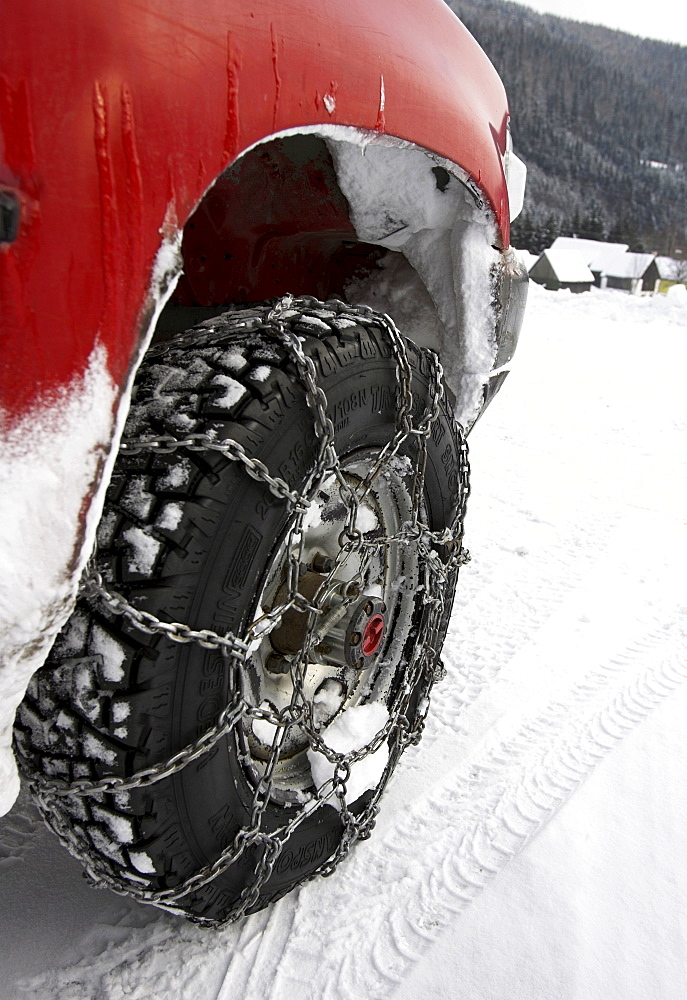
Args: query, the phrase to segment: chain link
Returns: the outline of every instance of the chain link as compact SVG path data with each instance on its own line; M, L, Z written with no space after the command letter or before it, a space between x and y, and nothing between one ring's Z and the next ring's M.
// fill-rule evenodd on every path
M145 436L122 441L122 451L132 455L140 452L215 451L236 462L286 504L293 520L287 546L287 598L256 622L240 637L165 621L141 609L107 586L100 572L89 566L82 583L82 593L91 601L145 633L220 651L232 667L231 697L213 727L166 760L125 777L106 775L98 780L48 778L34 771L28 773L36 796L51 826L70 851L81 859L91 880L120 894L170 908L235 864L249 849L257 852L253 878L223 921L191 916L196 922L212 926L242 917L256 905L287 841L303 821L328 802L338 807L344 830L335 853L308 878L330 875L358 840L367 838L373 829L384 784L404 749L421 740L433 682L443 674L439 654L458 569L469 557L462 544L469 479L467 444L459 427L460 459L454 522L436 533L420 518L428 442L439 414L443 395L442 368L434 352L422 351L429 374L429 399L422 414L413 421L412 372L405 343L392 321L366 307L334 301L324 304L313 298L287 296L257 314L237 313L236 327L266 334L281 345L294 366L314 422L318 445L312 469L299 495L233 440L216 441L206 434ZM361 584L370 559L380 547L415 546L422 560L424 597L423 621L402 678L388 706L389 720L367 745L343 755L329 747L314 723L312 706L302 688L310 651L318 643L323 609L298 593L297 586L304 517L324 480L333 475L348 511L341 549L320 590L324 592L352 551L357 553L360 567L350 583ZM66 797L98 797L146 788L177 773L201 757L248 719L270 722L276 731L263 776L255 785L249 820L215 861L174 886L155 890L127 880L105 856L95 857L84 831L68 821L57 803ZM336 330L351 324L372 330L388 344L394 358L398 387L395 435L381 450L363 481L354 487L344 475L324 392L317 382L317 371L293 327L312 329L313 322ZM304 644L292 667L293 693L290 704L280 711L252 706L245 696L241 677L252 647L293 606L310 615ZM334 774L296 812L285 810L283 825L267 833L263 820L272 794L274 773L288 728L299 724L311 747L334 765ZM416 441L412 488L413 517L392 535L366 540L355 527L358 509L378 477L408 440ZM345 798L352 766L386 744L390 747L389 764L366 805L354 815ZM186 341L198 347L214 343L212 330Z
M170 435L146 436L136 439L123 439L120 445L120 450L129 454L135 454L146 451L152 451L162 454L168 454L181 449L192 451L216 451L233 461L241 463L251 477L260 482L264 482L275 497L287 500L293 509L305 513L308 507L298 494L291 491L285 481L277 477L272 477L267 468L260 460L249 457L240 443L230 440L219 442L213 440L206 434L193 434L183 438L176 438Z

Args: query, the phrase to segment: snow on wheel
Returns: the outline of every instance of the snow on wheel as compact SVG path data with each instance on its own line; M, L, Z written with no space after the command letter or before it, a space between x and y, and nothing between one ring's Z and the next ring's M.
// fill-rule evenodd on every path
M138 376L134 401L101 522L95 561L76 609L45 667L37 673L17 717L16 748L47 821L95 880L120 891L214 924L260 908L314 874L327 874L373 826L380 795L405 746L419 739L463 556L462 530L468 475L465 443L452 417L435 356L402 339L388 319L363 307L287 297L277 303L225 314L150 352Z

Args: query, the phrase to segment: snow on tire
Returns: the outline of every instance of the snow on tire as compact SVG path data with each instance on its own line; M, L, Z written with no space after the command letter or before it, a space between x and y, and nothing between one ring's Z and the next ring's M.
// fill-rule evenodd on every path
M455 588L467 478L465 450L445 397L432 400L433 364L428 354L403 341L415 428L434 405L429 435L400 434L398 361L383 318L336 303L296 300L279 321L310 362L339 462L324 461L316 400L292 352L270 327L270 306L228 313L149 353L139 374L125 439L175 438L167 453L153 447L120 452L99 529L96 565L104 584L140 612L222 636L244 637L250 648L243 660L196 642L175 642L93 597L81 597L46 666L37 673L16 718L16 748L48 822L93 876L149 902L169 903L196 919L214 923L263 907L315 873L327 873L357 837L368 834L382 789L426 709ZM111 775L124 780L174 756L214 726L233 698L248 708L206 753L169 775L139 787L50 796L48 782L96 782ZM173 899L174 889L216 864L220 873ZM231 456L220 449L232 441Z

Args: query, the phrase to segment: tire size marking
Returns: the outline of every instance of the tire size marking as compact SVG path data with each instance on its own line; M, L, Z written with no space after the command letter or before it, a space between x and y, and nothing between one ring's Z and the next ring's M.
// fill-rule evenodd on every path
M287 458L278 466L278 475L288 483L292 484L292 488L298 489L299 484L307 472L309 459L318 447L318 442L312 419L300 419L293 429L297 439Z
M342 430L348 425L350 421L349 414L355 410L368 407L368 392L367 388L361 388L356 390L351 394L335 404L332 419L335 432Z
M447 444L442 454L441 458L448 481L448 486L451 491L455 488L457 481L457 475L454 468L454 453L451 444Z

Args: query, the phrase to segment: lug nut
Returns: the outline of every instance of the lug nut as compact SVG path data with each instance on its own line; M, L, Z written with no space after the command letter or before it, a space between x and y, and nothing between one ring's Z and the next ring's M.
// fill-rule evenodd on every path
M374 608L373 602L368 601L364 607L364 613L369 617L372 615Z
M284 657L276 653L270 653L265 660L265 669L269 672L275 674L287 674L290 670L290 662Z
M352 632L349 638L350 645L358 645L360 642L362 637L359 632Z
M312 561L312 569L319 573L329 573L333 568L336 562L331 558L322 553L316 553Z

